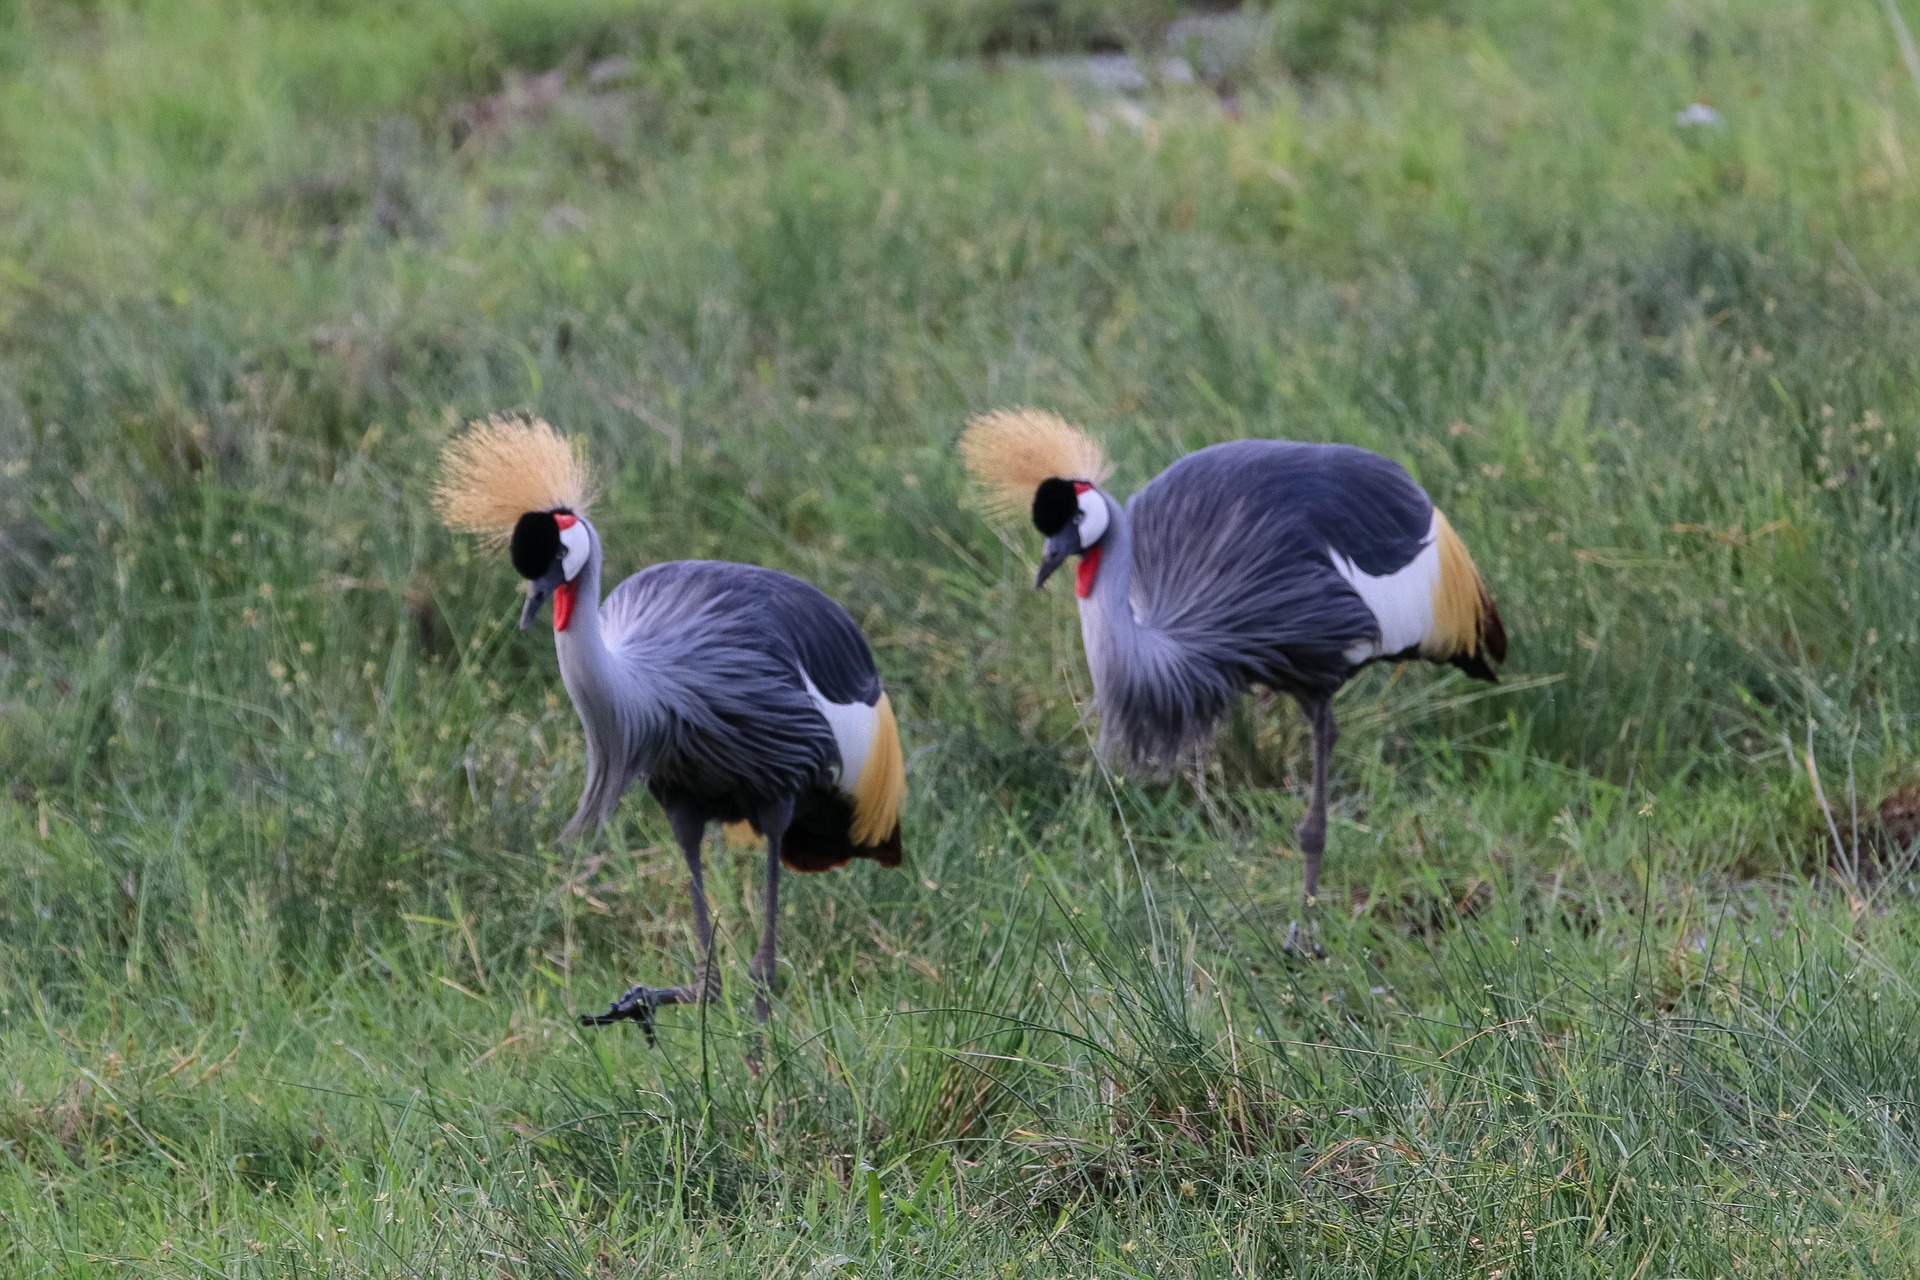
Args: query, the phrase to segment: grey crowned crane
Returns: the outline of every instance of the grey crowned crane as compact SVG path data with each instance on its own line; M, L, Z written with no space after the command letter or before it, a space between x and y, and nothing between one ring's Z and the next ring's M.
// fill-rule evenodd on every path
M1304 860L1304 905L1315 908L1326 833L1328 770L1337 731L1331 705L1333 694L1369 663L1419 659L1453 665L1482 680L1496 681L1491 662L1505 661L1506 637L1500 615L1466 549L1422 488L1397 463L1355 446L1255 439L1216 444L1176 461L1123 506L1101 488L1109 469L1098 445L1083 432L1049 413L1015 408L975 416L960 440L963 456L991 511L1004 517L1027 511L1046 540L1036 588L1074 556L1082 633L1099 713L1101 754L1126 766L1164 775L1186 751L1204 744L1236 695L1256 684L1293 696L1310 722L1313 750L1312 796L1296 833ZM1290 949L1303 950L1297 920L1287 934Z
M756 1016L764 1021L774 972L780 868L819 872L861 857L899 866L905 775L894 715L861 631L843 607L803 580L765 568L706 560L659 563L627 578L601 599L602 541L588 518L589 478L582 456L546 422L495 418L476 423L445 447L434 505L449 527L507 545L512 563L529 584L519 625L528 628L549 598L559 670L585 732L588 779L563 839L591 836L609 819L630 783L642 779L662 807L689 869L694 926L702 957L694 982L662 988L634 985L586 1025L639 1020L651 1040L656 1006L707 1001L717 993L712 924L703 886L701 846L708 823L747 824L768 842L762 934L749 971L756 984Z

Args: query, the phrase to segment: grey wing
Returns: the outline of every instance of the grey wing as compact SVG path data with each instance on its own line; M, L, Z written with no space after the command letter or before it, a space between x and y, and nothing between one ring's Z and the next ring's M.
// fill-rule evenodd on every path
M1294 445L1299 452L1297 463L1287 468L1284 498L1301 506L1312 529L1325 543L1370 576L1393 574L1411 563L1429 543L1433 521L1433 505L1428 495L1399 464L1370 451L1349 445Z
M803 674L832 703L875 705L883 685L864 635L844 607L806 580L775 570L729 562L682 561L657 565L622 582L603 607L603 628L610 633L630 627L634 618L660 609L660 601L670 597L696 604L723 605L743 639L768 658Z
M650 781L718 800L735 792L752 802L793 794L830 776L839 760L833 732L808 694L792 649L768 615L766 571L722 562L683 561L657 565L625 580L603 603L603 630L621 665L637 681L646 681L660 723L652 728L645 771Z
M865 637L845 608L807 581L776 571L759 569L765 580L765 602L771 626L792 650L798 663L826 699L834 703L875 705L882 691L882 684Z
M1371 562L1400 553L1395 537L1367 531L1367 522L1341 517L1335 472L1363 450L1251 439L1206 448L1177 462L1129 502L1135 547L1134 605L1142 623L1166 633L1185 649L1234 673L1240 681L1326 689L1337 687L1353 669L1349 648L1378 634L1378 621L1328 558L1333 537Z

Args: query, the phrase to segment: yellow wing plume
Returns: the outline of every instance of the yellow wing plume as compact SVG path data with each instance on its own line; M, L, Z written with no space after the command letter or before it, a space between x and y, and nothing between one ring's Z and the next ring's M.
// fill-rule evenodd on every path
M876 846L886 841L897 830L906 792L905 772L896 719L887 694L883 692L875 706L876 722L866 759L854 787L855 814L849 838L857 845Z
M563 507L582 513L592 500L590 474L579 444L570 442L543 419L494 416L471 422L465 432L442 447L441 473L433 494L433 505L443 522L456 531L481 535L490 542L506 542L523 514Z
M1479 653L1487 626L1487 613L1492 604L1486 586L1468 552L1443 513L1436 506L1434 514L1441 570L1432 589L1433 625L1420 646L1423 656L1440 661L1458 654L1470 655ZM1504 640L1502 636L1499 656L1504 657Z
M958 443L966 466L981 488L980 503L991 515L1009 520L1026 516L1040 482L1054 477L1100 484L1110 475L1110 467L1099 445L1089 435L1051 412L1027 408L994 410L971 417Z
M874 729L865 760L851 783L853 814L847 837L851 844L869 850L884 846L898 834L901 813L906 797L905 767L896 720L888 695L883 691L875 707ZM747 821L724 823L722 832L729 847L748 850L762 844L762 838ZM837 862L803 863L789 863L808 870L820 870ZM891 862L883 857L883 865L898 865L897 840Z

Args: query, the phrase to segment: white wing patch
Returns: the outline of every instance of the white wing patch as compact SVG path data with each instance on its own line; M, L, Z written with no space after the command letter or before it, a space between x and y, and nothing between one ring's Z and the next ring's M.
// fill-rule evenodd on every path
M858 702L840 704L828 701L803 669L802 674L808 694L831 728L838 746L841 764L835 781L842 791L851 795L867 759L875 729L877 718L877 707Z
M1355 664L1379 656L1399 653L1421 644L1434 624L1433 594L1441 573L1436 518L1418 555L1398 571L1375 577L1360 570L1354 562L1329 546L1329 555L1334 568L1351 585L1376 618L1380 634L1378 642L1364 642L1351 646L1344 655Z

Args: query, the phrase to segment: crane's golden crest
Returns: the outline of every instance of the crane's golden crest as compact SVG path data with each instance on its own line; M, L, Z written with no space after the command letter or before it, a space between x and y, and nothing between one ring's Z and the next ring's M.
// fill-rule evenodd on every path
M590 476L582 451L542 419L494 416L471 422L467 430L442 447L440 476L433 494L434 509L447 526L457 531L480 535L492 542L507 542L522 515L562 507L582 513L592 500Z
M993 516L1008 519L1024 518L1033 502L1035 491L1044 480L1056 478L1102 484L1111 469L1098 444L1089 435L1051 412L1027 408L994 410L971 417L958 443L966 466L981 488L979 504Z

